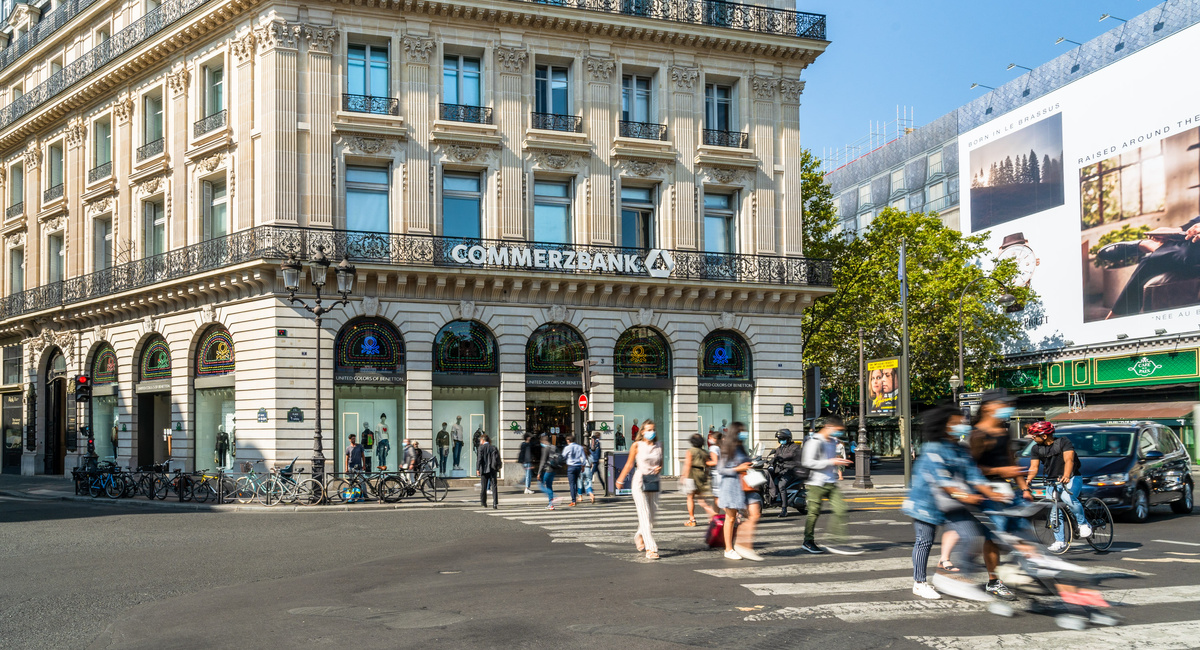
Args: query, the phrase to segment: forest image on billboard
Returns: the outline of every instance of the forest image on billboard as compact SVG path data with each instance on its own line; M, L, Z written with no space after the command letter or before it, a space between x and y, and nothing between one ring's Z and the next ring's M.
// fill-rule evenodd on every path
M970 154L971 181L970 204L972 230L977 232L1064 204L1062 116L1058 113L973 150Z

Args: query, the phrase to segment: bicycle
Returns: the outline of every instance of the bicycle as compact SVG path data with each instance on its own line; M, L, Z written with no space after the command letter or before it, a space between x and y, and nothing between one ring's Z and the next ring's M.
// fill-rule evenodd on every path
M220 501L230 499L237 489L236 482L231 478L224 475L223 471L219 470L213 475L208 468L192 475L194 480L191 482L192 498L195 502L204 503L211 499Z
M313 478L296 478L294 474L302 474L304 470L293 470L295 459L285 469L271 469L272 476L266 487L266 505L271 506L281 503L289 504L298 503L303 506L311 506L320 503L324 498L324 489L320 482Z
M1040 494L1050 505L1034 516L1031 522L1039 542L1049 548L1056 540L1056 532L1062 529L1064 546L1054 554L1064 554L1078 536L1078 524L1070 510L1062 500L1063 485L1055 483L1041 486ZM1095 497L1090 497L1083 502L1085 518L1092 529L1092 535L1084 539L1095 551L1106 551L1111 547L1114 536L1114 525L1111 512L1103 501Z
M103 493L110 498L118 498L124 494L125 488L125 483L115 465L102 467L87 473L88 490L93 499Z
M255 470L255 466L264 463L262 459L252 462L243 462L242 471L246 474L238 478L235 483L234 498L240 503L245 504L257 500L266 505L267 489L271 476L261 478Z

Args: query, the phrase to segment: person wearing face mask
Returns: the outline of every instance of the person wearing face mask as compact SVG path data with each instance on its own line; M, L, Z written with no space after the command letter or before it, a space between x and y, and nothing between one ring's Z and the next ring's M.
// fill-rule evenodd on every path
M809 553L822 554L827 551L815 543L815 530L823 499L828 499L833 509L833 518L829 530L837 543L846 537L847 506L843 495L837 483L837 467L849 465L850 461L837 456L837 439L845 436L845 426L837 415L826 418L821 429L804 443L802 450L802 465L810 470L807 486L807 515L802 548ZM847 552L830 547L831 551L843 554Z
M981 397L981 405L975 420L975 426L968 439L968 449L983 475L991 482L993 489L1005 494L1012 493L1016 497L1012 503L1005 503L992 498L983 502L983 510L990 513L990 517L996 529L1015 534L1024 523L1023 519L1001 515L997 512L1007 507L1020 505L1022 501L1019 495L1027 491L1025 472L1015 461L1010 444L1008 422L1015 410L1012 405L1014 399L1002 389L985 390ZM988 582L985 589L991 595L1004 600L1016 600L1015 595L997 578L996 571L999 561L999 547L990 539L984 543L984 559L988 574ZM1016 491L1012 487L1011 482L1016 482Z
M735 560L763 561L763 557L754 550L754 530L761 515L762 499L758 490L748 490L741 477L752 468L751 460L744 446L749 437L742 422L734 422L728 429L728 433L721 438L720 463L718 470L722 477L718 494L720 507L724 509L725 515L723 530L725 545L725 558ZM744 513L742 521L736 524L739 512Z
M658 507L658 499L663 456L662 447L656 438L655 424L653 420L647 419L642 423L639 436L633 444L629 452L629 459L615 483L617 487L622 486L632 470L633 478L631 489L638 520L638 529L635 535L635 545L638 551L645 551L647 559L655 560L659 558L657 546L653 536L653 526Z

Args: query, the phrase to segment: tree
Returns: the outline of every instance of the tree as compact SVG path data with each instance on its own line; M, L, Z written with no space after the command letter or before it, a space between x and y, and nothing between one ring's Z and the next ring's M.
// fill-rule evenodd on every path
M1049 156L1045 154L1042 163L1042 172L1043 170L1042 182L1053 182L1053 165Z
M1029 161L1028 182L1037 184L1041 182L1041 170L1039 165L1038 158L1035 151L1031 149L1028 160Z

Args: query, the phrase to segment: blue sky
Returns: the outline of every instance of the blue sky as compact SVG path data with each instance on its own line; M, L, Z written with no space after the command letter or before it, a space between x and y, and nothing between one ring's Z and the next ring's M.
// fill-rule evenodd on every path
M982 88L968 89L973 82L997 87L1026 71L1019 68L1005 70L1010 62L1034 68L1075 46L1069 43L1054 45L1060 35L1082 43L1122 24L1114 19L1098 22L1102 12L1129 19L1158 5L1147 0L1006 0L1000 3L977 0L798 0L798 9L827 15L830 46L801 76L807 81L801 108L801 144L821 156L823 148L838 149L869 134L869 121L894 121L897 105L912 107L916 127L927 123L987 91Z

